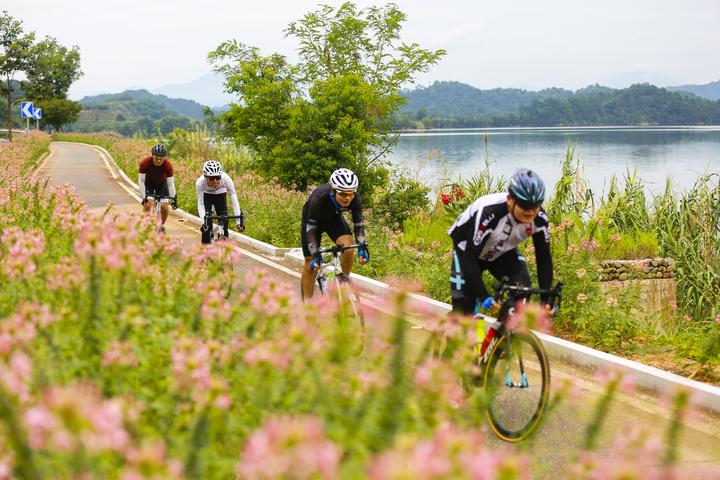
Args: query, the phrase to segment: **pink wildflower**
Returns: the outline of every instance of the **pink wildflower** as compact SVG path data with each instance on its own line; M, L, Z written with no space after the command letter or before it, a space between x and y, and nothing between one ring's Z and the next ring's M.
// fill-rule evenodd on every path
M303 479L319 478L326 479L335 479L339 476L340 450L325 437L321 421L315 417L305 416L282 416L268 419L260 430L253 433L247 441L236 469L236 473L239 478L258 479L286 478Z

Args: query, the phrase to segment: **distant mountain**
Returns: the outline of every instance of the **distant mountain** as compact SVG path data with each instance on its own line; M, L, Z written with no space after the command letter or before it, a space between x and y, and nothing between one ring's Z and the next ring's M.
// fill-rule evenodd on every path
M673 91L683 91L695 94L697 96L711 100L720 100L720 80L719 80L705 84L698 85L696 84L692 84L679 86L667 87L668 90Z
M519 89L500 88L484 90L456 81L436 81L431 85L401 92L408 102L401 108L401 112L420 112L424 115L444 117L473 117L491 115L516 113L521 107L531 104L534 100L557 99L567 99L575 95L590 96L613 90L609 88L596 85L575 92L559 88L550 88L537 91L530 91Z
M116 104L125 104L125 108L119 109L127 111L122 113L129 113L131 117L135 113L148 116L152 118L158 115L148 115L147 108L142 108L142 113L133 112L132 105L135 101L137 105L144 104L156 104L162 106L162 110L168 110L177 114L189 117L198 120L203 119L203 106L195 101L182 98L170 98L164 95L159 95L153 94L145 90L129 90L115 94L104 94L84 97L78 102L84 106L90 106Z
M153 93L160 94L175 98L186 98L211 107L215 109L236 100L235 96L228 94L224 92L224 77L213 73L209 73L189 83L167 85L150 91Z

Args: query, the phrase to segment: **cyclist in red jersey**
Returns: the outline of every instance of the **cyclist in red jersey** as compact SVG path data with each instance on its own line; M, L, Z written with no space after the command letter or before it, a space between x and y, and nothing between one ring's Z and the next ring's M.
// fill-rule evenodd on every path
M173 168L171 162L167 159L168 153L166 146L162 143L158 143L151 148L151 156L144 158L139 165L139 175L138 184L143 207L145 212L150 212L154 205L154 200L148 198L148 195L155 195L165 197L169 197L170 203L173 209L177 209L177 196L174 183ZM163 202L161 205L161 211L162 225L160 231L165 232L164 226L169 212L168 203Z

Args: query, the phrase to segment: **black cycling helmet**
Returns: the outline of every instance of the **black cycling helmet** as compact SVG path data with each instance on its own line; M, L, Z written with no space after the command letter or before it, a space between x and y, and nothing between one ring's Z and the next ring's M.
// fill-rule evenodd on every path
M161 143L157 143L157 144L153 146L151 150L151 154L154 156L161 157L165 157L168 155L168 151L165 145Z
M509 181L508 191L511 197L515 199L522 208L531 208L539 206L543 203L545 196L545 188L544 183L540 177L532 170L524 168L518 168L511 177Z

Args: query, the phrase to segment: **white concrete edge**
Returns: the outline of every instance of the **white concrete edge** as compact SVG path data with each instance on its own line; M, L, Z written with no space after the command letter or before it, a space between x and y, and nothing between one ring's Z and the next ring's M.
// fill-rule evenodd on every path
M535 332L542 342L549 356L565 360L576 365L592 368L598 370L609 367L617 369L629 376L636 386L660 393L671 393L673 389L685 388L692 392L695 404L716 412L720 412L720 387L693 380L647 365L600 351L539 332ZM240 242L274 256L283 256L293 263L300 266L304 265L304 259L301 249L297 248L292 249L280 248L235 232L230 232L231 237ZM353 273L351 277L356 284L366 290L381 295L387 295L393 288L386 283ZM409 294L414 300L424 303L437 313L446 313L452 310L450 305L418 294ZM89 145L99 149L121 174L123 180L137 189L137 185L128 178L105 149L94 145ZM173 213L198 225L201 223L200 218L179 209ZM493 322L493 318L485 317L486 322Z

